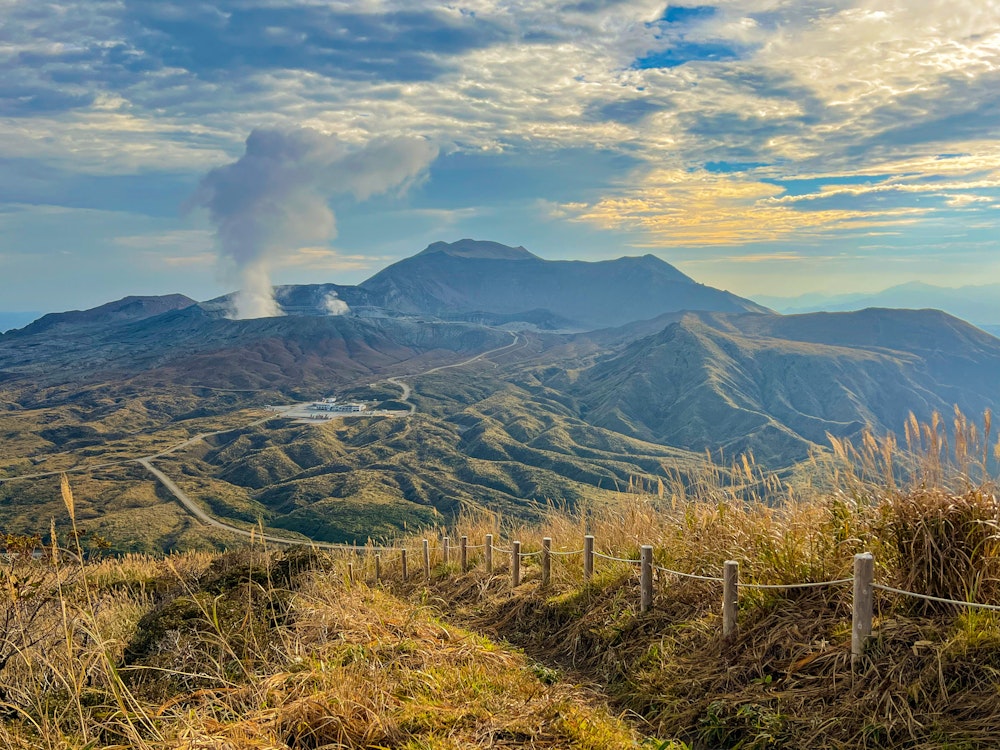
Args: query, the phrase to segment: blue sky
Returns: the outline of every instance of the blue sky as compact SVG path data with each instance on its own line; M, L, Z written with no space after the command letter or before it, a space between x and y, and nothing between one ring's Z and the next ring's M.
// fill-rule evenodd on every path
M700 281L751 296L870 291L913 280L954 286L1000 282L1000 13L992 0L823 0L728 0L705 6L622 0L473 0L451 4L394 0L228 0L221 2L166 0L5 1L0 26L0 310L58 310L90 306L129 294L184 293L203 300L244 284L242 234L221 223L228 196L204 191L256 174L281 177L280 201L302 203L293 213L260 214L250 229L271 230L266 245L253 255L254 269L276 283L355 282L435 241L474 237L525 246L543 257L597 259L652 252ZM291 142L309 143L299 169L279 163ZM280 143L257 163L248 154L247 138ZM241 215L275 196L250 195Z

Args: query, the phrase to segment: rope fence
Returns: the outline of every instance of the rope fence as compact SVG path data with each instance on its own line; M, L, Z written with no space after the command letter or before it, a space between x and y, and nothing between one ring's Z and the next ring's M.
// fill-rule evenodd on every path
M623 563L630 564L640 564L642 560L629 559L616 557L596 552L594 554L595 557L603 559L610 561Z
M672 575L684 578L714 582L723 582L723 578L682 572L673 570L659 566L654 566L655 570Z
M844 578L828 581L812 582L808 582L792 584L756 584L744 583L740 585L745 588L760 590L789 590L815 588L826 586L840 585L853 582L854 578Z
M874 582L874 560L870 553L855 554L853 577L830 580L779 584L739 582L739 563L730 559L723 563L722 577L675 570L654 564L654 548L649 545L641 545L639 559L621 557L594 550L594 535L584 535L584 548L575 550L553 550L551 537L543 537L541 549L522 551L520 540L513 540L509 549L496 545L493 534L486 534L483 544L470 545L466 536L459 537L458 552L462 572L470 571L468 550L484 550L480 557L488 574L494 574L494 554L508 556L511 588L521 585L521 560L538 558L541 571L541 585L544 589L551 584L551 562L553 557L567 558L582 555L583 584L589 584L593 576L595 559L639 567L640 591L640 612L648 612L653 606L653 584L654 572L676 577L722 584L722 636L730 640L738 633L739 589L785 591L840 586L853 584L852 615L851 664L856 665L872 632L874 600L874 591L948 605L1000 612L1000 604L994 604L957 600L912 592ZM452 563L453 541L448 537L444 537L432 548L430 539L424 539L420 548L343 545L326 545L325 549L375 553L375 581L381 583L384 566L383 553L399 553L402 579L409 579L408 555L422 553L424 583L431 582L432 550L444 565ZM355 566L349 562L347 578L348 582L355 582Z
M887 592L933 602L985 610L996 611L1000 611L1000 605L994 605L982 603L965 601L960 601L906 591L880 584L872 584L873 588Z

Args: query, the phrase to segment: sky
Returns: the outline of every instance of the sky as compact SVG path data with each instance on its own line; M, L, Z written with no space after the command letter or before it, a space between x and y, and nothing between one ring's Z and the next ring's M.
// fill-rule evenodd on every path
M704 6L621 0L472 0L445 4L413 0L0 0L0 310L53 311L88 307L131 294L184 293L199 300L260 283L356 283L434 241L471 237L524 246L543 258L592 260L653 253L701 282L749 296L873 291L913 280L952 286L1000 282L1000 3L996 0L722 0Z

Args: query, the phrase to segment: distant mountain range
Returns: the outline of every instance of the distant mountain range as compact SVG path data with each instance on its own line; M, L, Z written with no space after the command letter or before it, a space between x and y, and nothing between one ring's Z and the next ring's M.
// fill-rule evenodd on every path
M972 416L1000 405L995 372L1000 372L1000 340L940 311L870 309L851 313L820 313L791 316L688 314L652 335L641 338L570 380L561 374L547 382L551 387L564 390L579 400L582 417L593 424L644 440L696 451L721 450L730 457L749 450L766 463L779 465L805 458L813 447L828 445L827 435L854 437L867 425L881 432L899 430L911 412L925 419L935 411L949 415L955 406Z
M1000 284L956 287L943 287L917 282L894 286L877 293L859 293L840 295L807 294L791 297L761 296L758 301L784 314L791 314L824 311L850 311L871 307L913 309L939 309L972 323L995 334L1000 332Z
M452 244L436 242L417 255L392 265L359 285L383 307L408 313L460 316L483 314L537 317L537 311L546 310L569 327L580 329L606 328L655 317L668 311L695 310L730 312L765 311L759 304L695 282L672 266L652 255L597 262L543 260L521 247L513 248L490 242L463 240Z
M781 315L751 301L700 284L652 256L593 263L543 260L522 248L464 240L434 244L356 286L319 284L278 287L274 292L285 316L231 321L229 297L198 303L184 296L130 297L89 310L51 314L0 337L0 418L10 411L0 472L82 449L97 457L112 438L130 456L133 424L148 430L245 407L337 393L391 403L402 394L385 378L438 370L409 380L417 413L409 420L360 420L317 433L313 427L267 425L212 444L211 450L184 459L183 470L211 496L217 513L340 540L365 539L365 530L398 528L482 504L528 518L549 502L600 501L603 493L694 464L705 451L731 459L747 450L772 468L790 468L833 436L857 438L864 427L897 432L912 411L920 420L958 407L971 416L1000 408L1000 340L941 311L870 309L854 312ZM517 345L465 367L437 369L513 343ZM26 529L36 515L29 493L17 524Z

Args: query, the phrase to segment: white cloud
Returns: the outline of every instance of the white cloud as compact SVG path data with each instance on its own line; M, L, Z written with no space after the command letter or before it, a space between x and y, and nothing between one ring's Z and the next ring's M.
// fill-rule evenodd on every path
M663 0L613 3L536 0L469 0L461 5L407 0L362 0L226 3L63 1L41 14L30 0L7 0L0 51L0 101L11 105L0 109L0 158L33 159L96 175L159 171L202 172L238 157L246 134L256 128L312 127L358 149L377 137L420 136L448 151L507 153L569 147L618 151L648 165L609 184L589 184L590 199L546 208L555 221L574 219L638 236L637 244L758 243L850 233L874 234L936 217L940 210L963 210L968 225L995 226L995 194L1000 172L1000 14L992 0L719 0L716 12L677 24L661 23ZM307 11L352 14L370 24L371 39L398 32L402 12L482 39L429 42L418 53L424 76L367 61L368 68L324 66L321 58L295 58L294 49L212 75L211 47L195 50L203 56L174 54L156 18L169 13L177 29L204 16L220 29L229 15L245 8L267 9L275 23L268 39L279 45L297 30L289 20ZM353 261L325 253L321 243L290 255L289 263L334 269ZM689 63L641 70L636 59L672 51ZM772 182L793 178L822 182L824 187L793 196ZM727 162L734 173L726 175L705 168L710 162ZM843 199L846 207L816 209L821 200ZM889 197L893 206L862 206L862 201ZM723 52L713 60L699 60L699 49ZM867 176L870 184L847 184Z

